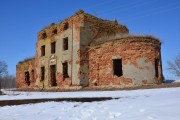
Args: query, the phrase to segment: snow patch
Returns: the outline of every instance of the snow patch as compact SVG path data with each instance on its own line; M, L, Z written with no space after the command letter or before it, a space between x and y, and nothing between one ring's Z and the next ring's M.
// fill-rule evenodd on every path
M0 107L0 120L59 120L179 120L180 118L179 110L180 106L180 88L175 88L151 89L142 90L122 91L115 91L81 92L65 92L49 93L31 92L28 96L23 92L19 92L19 95L15 96L0 96L0 99L24 99L24 97L30 98L47 97L106 97L120 97L120 99L115 99L107 101L91 102L49 102L33 104Z

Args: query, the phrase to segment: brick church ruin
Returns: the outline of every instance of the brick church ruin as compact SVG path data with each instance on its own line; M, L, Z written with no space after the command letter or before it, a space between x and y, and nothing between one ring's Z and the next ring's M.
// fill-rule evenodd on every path
M117 20L111 21L102 19L86 13L80 10L70 17L57 24L53 23L39 32L38 35L38 39L36 45L36 54L34 58L24 60L18 63L16 67L16 79L18 88L38 88L42 89L59 88L63 88L70 89L74 87L99 87L118 86L122 87L127 86L148 84L161 83L163 78L162 72L161 51L161 43L158 39L151 36L140 36L130 35L127 27L118 23Z

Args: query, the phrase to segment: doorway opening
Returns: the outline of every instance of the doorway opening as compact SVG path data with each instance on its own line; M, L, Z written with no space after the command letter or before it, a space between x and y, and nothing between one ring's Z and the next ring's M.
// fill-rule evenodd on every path
M69 77L68 74L68 63L66 62L62 64L63 66L63 77L64 79Z
M50 68L50 74L51 86L57 86L56 77L56 65L51 65Z

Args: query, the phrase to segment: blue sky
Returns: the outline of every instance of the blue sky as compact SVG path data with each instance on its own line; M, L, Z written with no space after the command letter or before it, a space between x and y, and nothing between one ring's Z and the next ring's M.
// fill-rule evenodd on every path
M167 66L166 62L175 58L180 52L180 0L85 0L21 0L0 0L0 60L5 60L8 66L9 73L15 75L16 71L16 64L20 61L28 57L31 57L35 55L35 46L37 38L37 33L46 26L53 22L57 23L62 20L70 16L75 13L78 9L82 9L86 12L94 15L101 18L112 20L117 19L120 24L126 25L129 29L131 34L154 35L162 41L162 56L163 68L164 74L166 78L173 78L173 76L166 70Z

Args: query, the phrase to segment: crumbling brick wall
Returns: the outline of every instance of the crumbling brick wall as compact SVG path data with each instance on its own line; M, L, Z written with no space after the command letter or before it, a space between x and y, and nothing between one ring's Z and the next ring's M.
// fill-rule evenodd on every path
M20 63L16 66L17 70L16 74L17 84L18 88L23 88L34 87L46 89L53 88L64 88L69 89L73 86L89 86L130 85L138 84L159 83L162 81L162 75L161 54L160 50L161 48L161 44L159 40L153 37L137 36L130 36L128 28L124 25L118 24L117 20L112 21L108 20L104 20L96 17L92 15L85 13L81 9L73 15L57 24L53 23L41 30L38 34L38 38L36 46L36 54L35 58L26 60ZM122 65L122 75L117 76L114 72L115 70L113 65L116 59L121 59ZM63 66L64 63L68 65L67 70L68 77L64 77ZM65 38L68 38L68 49L64 49L64 42L63 42ZM51 53L52 43L55 43L56 51ZM34 72L34 78L31 77L32 69ZM50 68L57 68L55 70Z
M36 85L40 88L46 88L46 89L54 87L54 88L58 87L63 88L67 88L72 85L72 86L79 85L80 81L80 53L79 55L80 47L80 27L82 26L83 22L83 14L81 14L81 11L79 11L72 16L64 20L57 24L52 24L47 27L39 32L38 35L38 40L36 46L36 56L35 61L36 65L37 73ZM56 80L57 86L52 86L51 84L50 69L50 65L56 65ZM67 62L68 64L68 76L67 78L63 78L63 68L62 64L64 63ZM63 49L63 40L64 38L68 38L68 49L66 50ZM52 42L56 42L56 52L52 54L50 51L51 51L51 46L50 46ZM45 79L41 81L41 71L40 69L42 66L45 67ZM42 45L46 46L46 52L45 56L41 56L41 47ZM68 29L64 29L64 28L68 23ZM53 32L56 31L55 33Z
M27 59L23 61L18 63L16 66L16 82L17 88L33 88L35 84L36 76L35 63L35 59L33 58L29 59ZM26 79L27 72L29 75L29 80Z
M162 70L160 54L160 44L159 40L156 39L151 37L141 37L136 36L132 37L127 37L116 40L109 41L99 45L94 45L90 47L89 52L89 74L90 78L89 83L90 86L96 86L115 85L126 85L141 84L154 83L158 82L162 80ZM113 74L113 59L117 59L118 58L122 59L122 63L123 75L119 77L114 75ZM155 73L155 62L156 58L160 60L158 67L159 74L156 78Z

